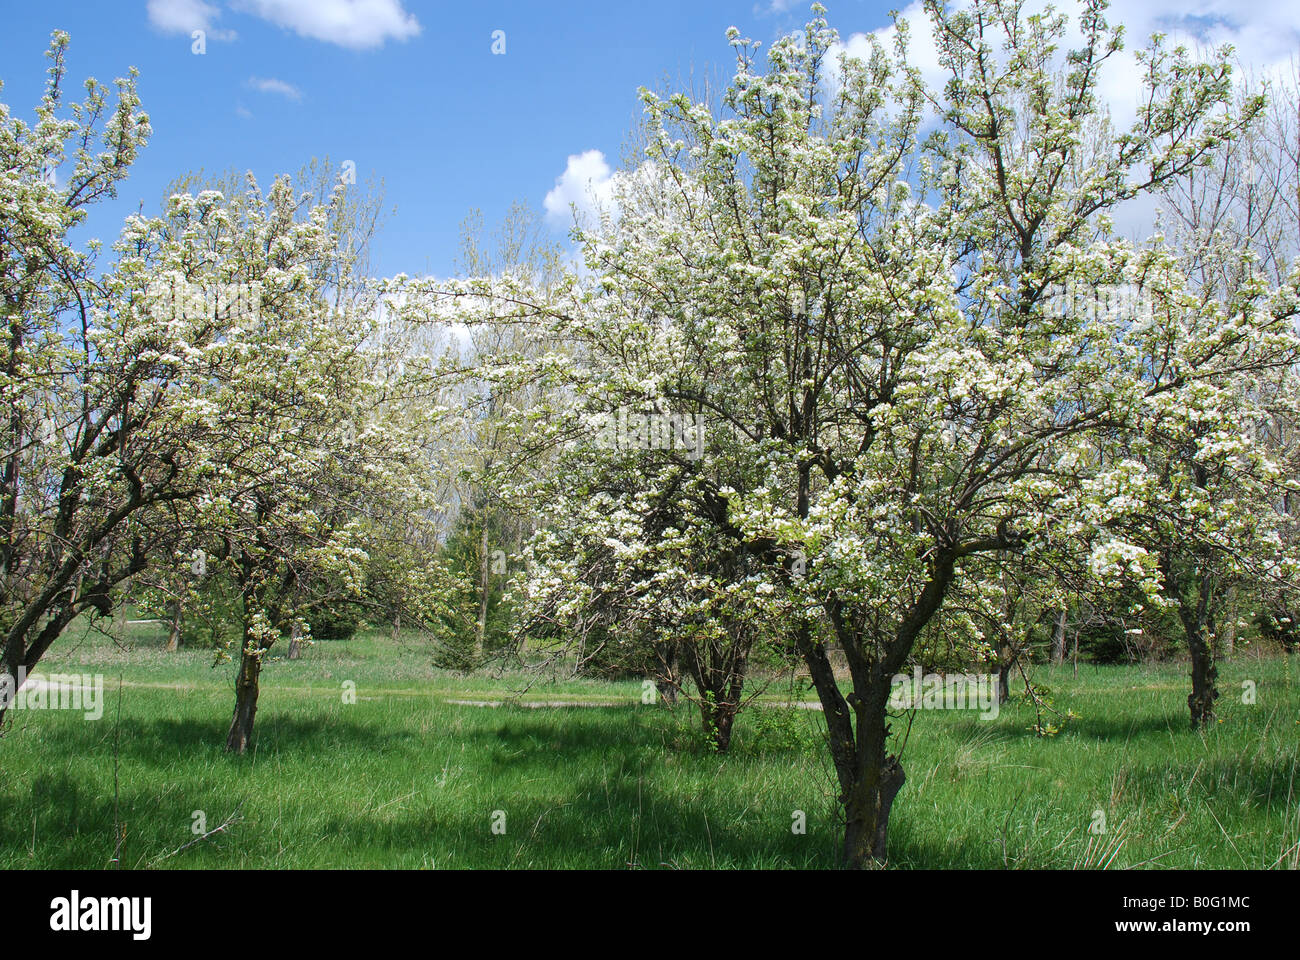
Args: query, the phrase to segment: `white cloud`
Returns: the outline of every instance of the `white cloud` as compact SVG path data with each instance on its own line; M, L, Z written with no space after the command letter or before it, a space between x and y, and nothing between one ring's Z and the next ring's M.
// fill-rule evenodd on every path
M188 35L199 29L215 40L233 40L238 35L232 30L216 29L212 24L222 14L219 9L201 0L147 0L146 11L150 23L158 29L168 33L182 33Z
M299 101L302 97L301 91L294 85L276 78L261 78L254 76L249 78L248 84L252 88L265 93L271 93L283 96L294 101Z
M554 186L545 196L543 205L548 219L553 225L568 226L572 224L572 211L576 206L579 220L588 221L597 219L601 210L616 212L615 192L617 184L617 175L613 173L602 151L592 149L568 157L565 170L556 180Z
M234 0L233 8L252 14L307 38L319 40L354 49L372 49L381 46L390 39L404 41L419 34L421 27L416 18L404 9L402 0Z

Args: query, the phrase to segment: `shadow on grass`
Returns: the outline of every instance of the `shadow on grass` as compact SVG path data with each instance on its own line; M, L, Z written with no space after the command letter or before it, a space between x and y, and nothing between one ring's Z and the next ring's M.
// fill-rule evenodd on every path
M310 718L267 712L256 720L251 750L242 758L224 751L229 719L222 714L206 718L161 718L121 717L119 732L112 723L96 724L94 733L87 733L76 723L54 724L40 731L43 748L58 753L67 752L83 754L88 750L110 759L116 750L121 758L155 766L211 755L229 756L232 763L250 759L256 754L270 752L301 752L307 755L341 747L360 752L415 748L427 741L417 731L405 728L385 728L375 723L327 716Z
M9 867L103 868L110 860L118 823L125 827L124 867L356 866L575 867L834 867L839 830L828 811L807 809L807 834L792 833L790 803L781 791L754 798L736 781L721 782L709 776L729 761L705 750L674 749L675 722L658 714L632 724L625 717L601 719L579 710L545 717L520 709L456 734L467 758L463 786L444 794L432 787L447 738L425 739L407 731L381 731L349 718L308 719L268 715L258 720L258 757L295 752L309 759L342 742L349 754L333 757L343 777L372 751L395 753L398 766L421 783L408 795L387 776L371 790L359 773L355 789L319 798L306 795L301 782L274 763L252 768L249 757L223 757L220 726L195 719L122 720L120 755L127 773L118 798L111 796L113 743L73 725L53 732L52 741L79 746L98 772L92 781L55 773L5 785L0 810L0 843ZM225 834L174 854L191 840L195 806L204 807L209 830L243 801L243 818ZM211 762L187 769L183 780L140 776L141 764L169 773L200 751ZM493 833L493 811L505 812L506 833ZM35 834L34 857L26 856L23 838ZM283 782L294 791L289 796L276 793Z
M316 718L265 710L258 718L254 754L242 758L224 754L225 717L122 717L119 755L136 766L123 781L117 812L127 829L124 866L212 867L281 866L649 867L835 867L842 830L831 803L809 799L831 793L811 759L807 777L754 797L748 780L766 750L717 757L703 744L694 713L629 709L435 709L436 733L424 735L409 726L387 726L351 708ZM102 726L65 723L44 731L42 750L68 751L95 764L98 787L87 789L65 775L43 775L28 784L8 783L0 816L0 841L6 865L100 869L111 856L115 812L112 790L113 739ZM898 867L999 868L1003 865L993 829L988 838L941 838L912 826L906 786L891 822L891 864ZM228 833L168 858L189 840L194 806L206 806L211 829L243 799L245 818ZM1018 724L972 719L945 723L944 735L961 741L1008 740ZM316 799L301 776L316 756L331 758L326 777L353 778L356 790ZM461 752L461 785L445 793L430 788L450 746ZM1243 789L1257 798L1273 787L1275 804L1285 800L1278 763L1270 773L1256 769ZM392 765L372 789L365 780L380 755ZM791 832L792 805L805 809L807 834ZM506 813L506 834L493 834L491 817L498 808ZM35 824L37 857L28 863L22 852ZM394 784L393 769L416 782L410 795ZM255 763L273 756L299 764L286 767ZM161 772L139 787L141 766ZM1159 787L1159 770L1135 773Z

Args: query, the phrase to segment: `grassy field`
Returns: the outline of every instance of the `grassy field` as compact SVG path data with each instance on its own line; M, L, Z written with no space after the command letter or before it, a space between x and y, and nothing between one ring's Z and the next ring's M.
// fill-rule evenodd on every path
M103 868L119 861L128 868L833 867L839 838L831 771L819 740L820 713L781 706L791 687L772 688L740 718L730 755L708 753L691 707L642 706L640 683L534 683L521 699L600 705L527 708L512 702L525 680L518 676L458 676L432 668L426 646L371 633L349 642L320 642L297 661L274 661L265 669L253 752L238 758L222 750L233 699L233 669L196 650L166 655L153 628L140 627L126 646L94 633L68 637L39 673L103 673L107 708L95 723L71 711L18 711L0 744L0 866L7 868ZM1183 666L1037 669L1059 712L1077 713L1055 737L1037 737L1033 706L1015 702L990 721L962 711L918 711L903 758L908 777L891 817L891 866L906 868L999 867L1295 868L1300 857L1300 786L1295 782L1300 736L1300 660L1244 658L1221 664L1220 723L1203 736L1189 731ZM194 843L197 810L211 831L229 820L227 829ZM499 709L448 703L457 700L507 700ZM1256 704L1241 703L1245 679L1257 684ZM804 811L807 834L792 833L793 811ZM346 681L356 684L356 704L343 702Z

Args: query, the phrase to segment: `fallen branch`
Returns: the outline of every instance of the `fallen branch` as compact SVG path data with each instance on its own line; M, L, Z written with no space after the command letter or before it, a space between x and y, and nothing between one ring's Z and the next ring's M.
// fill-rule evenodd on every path
M229 817L217 827L188 842L169 853L149 861L147 866L150 868L181 853L187 849L217 834L225 831L231 826L242 819L240 812L242 805L242 800Z

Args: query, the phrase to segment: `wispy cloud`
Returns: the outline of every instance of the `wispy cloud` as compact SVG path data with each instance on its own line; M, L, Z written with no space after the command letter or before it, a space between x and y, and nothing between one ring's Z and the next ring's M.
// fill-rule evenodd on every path
M416 17L405 10L402 0L233 0L232 9L251 14L292 31L301 36L359 50L379 48L389 40L405 41L419 34L422 29Z
M301 91L293 85L277 78L262 78L254 76L249 78L248 85L252 88L261 92L276 94L294 101L299 101L303 98Z
M146 11L149 21L155 28L167 33L182 33L188 35L199 29L203 31L213 40L234 40L238 36L234 30L219 29L214 26L214 21L222 14L218 8L201 0L147 0Z

